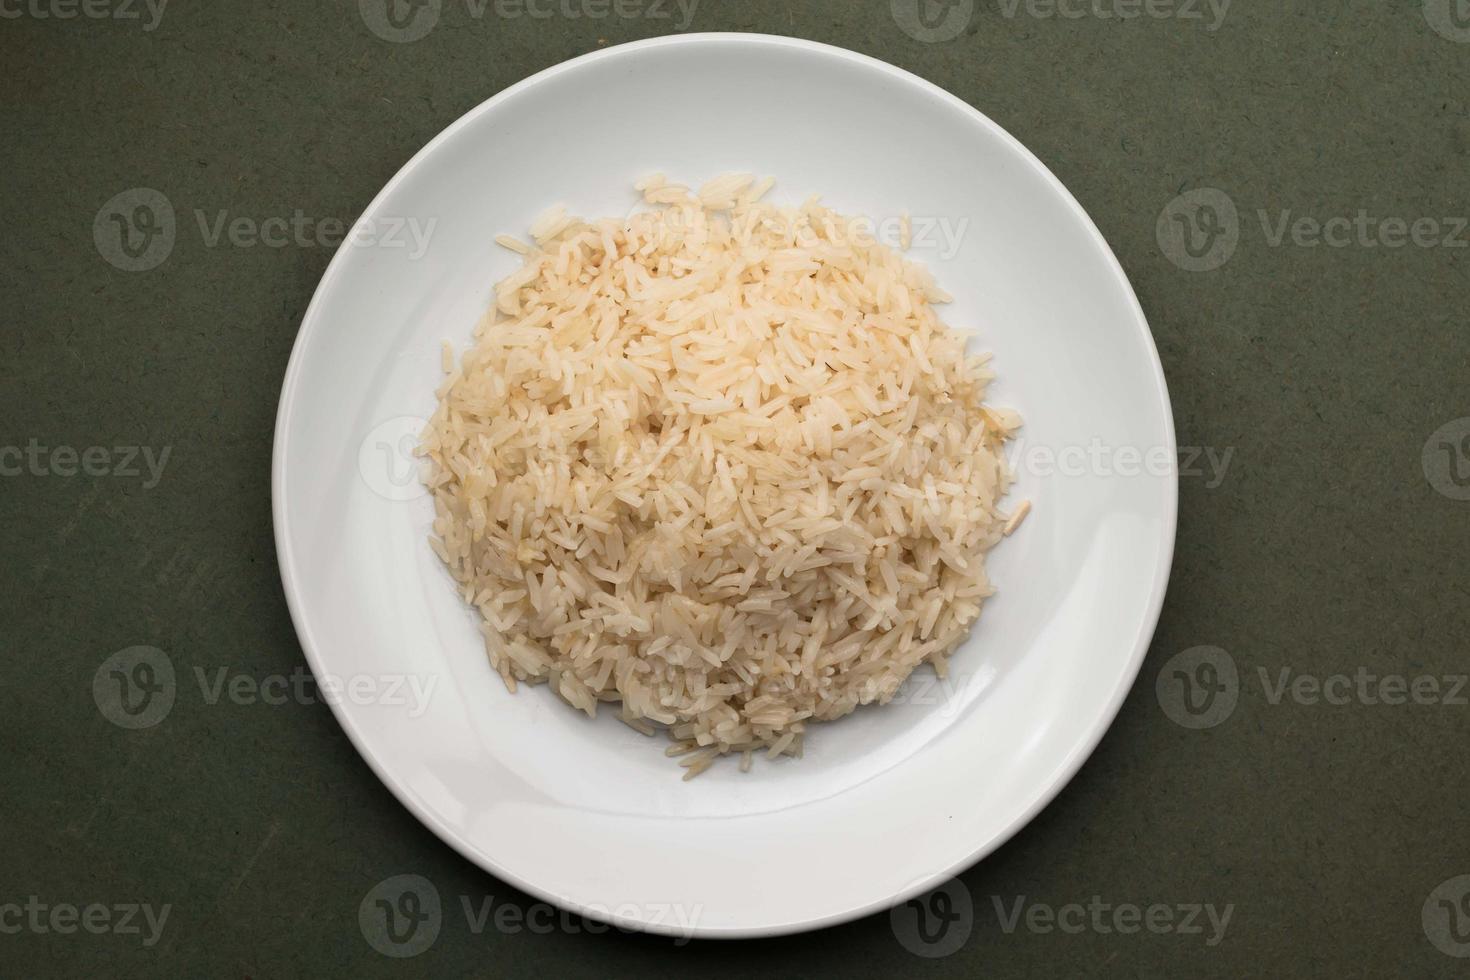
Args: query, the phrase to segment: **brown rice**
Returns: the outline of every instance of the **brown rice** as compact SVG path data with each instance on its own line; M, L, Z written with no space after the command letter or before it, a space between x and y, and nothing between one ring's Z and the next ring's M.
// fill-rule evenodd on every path
M729 752L799 755L807 724L890 699L910 672L927 661L943 676L947 655L966 634L993 590L984 570L985 553L1025 515L1025 505L1009 521L998 505L1010 482L1001 447L1020 423L1013 412L984 406L988 356L965 356L963 337L941 323L932 305L949 299L923 270L812 199L795 208L761 202L770 182L729 174L693 191L655 176L638 184L652 210L588 223L554 209L534 223L531 246L504 236L496 240L525 255L523 267L497 285L494 303L458 364L449 352L438 407L421 439L436 508L432 544L480 615L488 659L507 684L546 682L568 703L592 716L607 701L638 731L667 730L689 779Z

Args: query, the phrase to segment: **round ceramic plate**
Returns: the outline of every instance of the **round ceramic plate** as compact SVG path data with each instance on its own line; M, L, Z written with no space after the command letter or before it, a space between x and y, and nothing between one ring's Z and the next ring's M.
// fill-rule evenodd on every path
M1172 554L1177 496L1173 432L1166 387L1145 319L1115 258L1077 202L1023 146L971 107L919 78L859 54L803 41L754 35L683 35L611 48L556 66L502 92L457 121L412 159L373 201L323 277L294 346L278 412L273 477L275 531L286 595L305 652L346 732L386 785L427 826L476 864L537 897L618 925L708 937L766 935L824 926L886 908L932 887L995 849L1050 801L1096 746L1134 680L1157 620ZM1011 501L1032 500L1031 516L989 559L998 590L942 683L923 667L893 702L810 730L803 758L764 762L742 774L732 759L685 783L661 740L640 736L607 713L590 721L541 686L510 694L488 666L474 622L427 543L433 510L411 458L415 433L434 407L444 339L463 349L498 280L520 264L492 241L499 232L517 235L554 202L588 217L625 214L635 205L634 179L657 170L687 184L735 170L776 177L772 200L796 203L815 193L838 212L871 216L873 234L896 239L900 215L911 216L911 257L929 265L955 300L942 315L996 355L991 403L1016 406L1026 421L1011 455L1020 478Z

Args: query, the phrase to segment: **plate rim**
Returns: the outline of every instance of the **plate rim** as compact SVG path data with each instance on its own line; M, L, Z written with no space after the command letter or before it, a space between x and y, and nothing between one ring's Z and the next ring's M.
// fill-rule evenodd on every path
M801 920L759 926L683 926L626 919L551 892L499 865L489 854L479 851L417 802L367 748L344 703L332 698L328 704L354 749L392 796L432 833L473 865L541 900L587 918L618 927L680 938L731 939L781 936L829 927L888 910L963 873L1008 842L1060 794L1096 749L1113 724L1142 667L1157 628L1169 579L1177 539L1178 469L1162 483L1164 503L1162 547L1130 658L1096 723L1056 769L1050 784L1002 830L942 871L928 873L895 894ZM644 39L599 49L552 65L510 85L462 114L420 148L385 184L353 223L353 232L376 213L383 201L436 149L479 118L529 88L590 63L656 48L709 43L736 43L784 47L848 61L879 72L902 84L911 85L959 110L1018 153L1075 215L1104 256L1133 313L1133 323L1150 357L1154 396L1160 400L1169 458L1177 460L1177 442L1170 396L1157 347L1141 304L1115 253L1081 204L1041 160L1003 127L951 92L913 72L865 54L826 43L779 35L738 32L692 32ZM281 387L272 438L271 507L277 562L290 618L308 664L317 678L327 672L303 609L286 514L286 436L308 344L321 319L323 296L341 275L350 249L337 249L317 284L295 337Z

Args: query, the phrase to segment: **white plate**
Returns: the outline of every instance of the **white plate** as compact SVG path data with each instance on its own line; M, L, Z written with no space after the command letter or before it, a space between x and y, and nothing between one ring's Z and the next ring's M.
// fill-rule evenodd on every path
M754 35L684 35L610 48L557 66L504 91L456 122L411 160L364 212L355 240L336 254L307 312L284 382L273 457L274 520L285 593L312 670L346 686L334 712L382 781L428 827L478 865L533 895L605 920L661 932L741 937L791 932L849 920L921 893L995 849L1049 802L1095 747L1133 682L1157 620L1171 559L1177 499L1172 422L1164 380L1145 320L1120 266L1078 203L1024 147L974 109L916 76L851 52L798 40ZM686 783L658 740L641 738L609 715L588 721L541 687L510 695L489 669L469 614L425 541L432 513L405 455L416 424L433 410L442 340L464 346L495 282L519 264L491 238L518 233L554 201L586 216L621 215L634 206L633 180L657 169L688 183L736 169L778 178L774 199L796 201L818 192L835 209L893 219L906 210L941 243L913 248L956 298L945 319L977 330L1000 375L991 401L1017 406L1025 418L1016 497L1034 500L1032 516L990 558L999 591L952 662L958 685L941 690L925 667L896 703L812 729L803 759L758 764L748 775L725 763ZM1129 461L1152 450L1164 468Z

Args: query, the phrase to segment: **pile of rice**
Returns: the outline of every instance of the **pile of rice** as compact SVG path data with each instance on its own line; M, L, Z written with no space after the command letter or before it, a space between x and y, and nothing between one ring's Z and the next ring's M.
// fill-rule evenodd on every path
M507 684L546 682L572 706L594 716L599 702L617 703L621 719L646 734L666 729L691 777L725 753L799 754L808 722L842 717L860 705L889 700L916 666L928 662L944 677L947 655L966 634L992 592L984 554L1025 515L998 509L1010 479L1001 448L1020 422L1013 412L984 406L988 356L965 356L963 337L942 324L932 305L949 299L924 270L813 199L796 208L762 203L771 182L730 174L693 191L655 176L637 184L653 209L588 223L556 209L535 222L532 247L503 236L496 241L524 254L524 267L497 285L495 302L459 363L447 346L438 406L421 439L436 510L432 544L480 615L489 660Z

